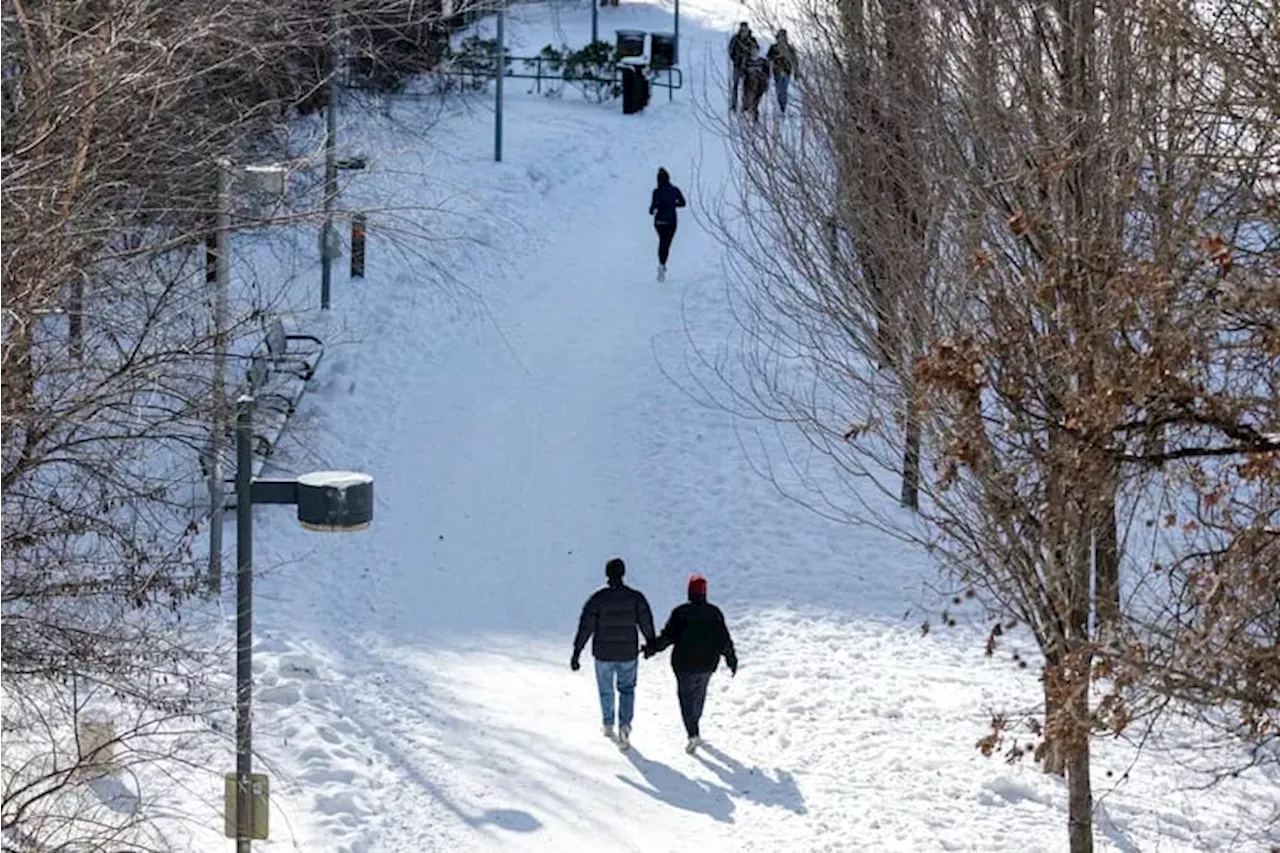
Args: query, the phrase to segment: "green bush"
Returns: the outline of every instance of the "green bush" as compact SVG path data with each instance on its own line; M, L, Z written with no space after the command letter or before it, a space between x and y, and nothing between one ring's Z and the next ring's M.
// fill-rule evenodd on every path
M616 49L610 42L596 41L575 52L569 52L563 58L564 65L563 79L576 85L583 91L585 96L594 99L598 104L617 97L621 94L621 86L616 80L618 60Z

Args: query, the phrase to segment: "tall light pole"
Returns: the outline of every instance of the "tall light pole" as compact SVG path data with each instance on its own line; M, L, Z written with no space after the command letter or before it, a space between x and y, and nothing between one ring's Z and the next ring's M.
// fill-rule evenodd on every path
M222 526L224 499L224 468L222 458L223 443L226 436L228 412L226 389L227 327L229 280L229 245L232 166L227 160L218 160L216 181L215 272L212 392L213 422L209 451L210 547L207 584L212 592L221 590L223 534Z
M333 230L333 211L337 188L336 142L338 89L336 78L339 72L340 52L337 44L339 36L340 0L332 0L328 23L329 55L331 68L327 83L328 101L326 108L324 204L324 218L321 236L321 308L327 310L330 306L332 246L335 241Z
M593 44L598 41L598 7L601 0L590 0L592 5L591 28L591 40Z
M225 805L229 814L234 811L234 821L228 820L227 833L236 839L236 853L251 853L252 838L265 838L266 814L256 815L252 755L252 705L253 509L253 504L277 504L296 505L298 521L308 529L322 531L351 531L364 529L371 523L373 512L373 477L359 472L315 472L290 480L260 479L252 477L253 417L255 402L251 396L239 398L236 431L237 460L236 479L237 550L236 623L237 646L236 665L236 770L234 776L234 794Z
M252 548L252 423L253 401L242 399L236 432L237 459L236 480L237 512L236 633L237 637L236 698L236 853L250 853L252 833L252 737L251 714L252 684L252 603L253 599Z
M225 159L217 160L214 262L213 358L211 387L212 409L212 427L208 450L210 513L209 556L207 584L211 594L221 591L223 538L223 510L225 506L225 466L223 460L225 442L229 431L231 410L227 397L227 357L229 330L229 311L231 210L235 179L240 179L245 189L260 195L278 199L284 196L286 167L280 164L238 166Z
M679 35L680 11L679 0L674 0L673 62L674 66L679 64L680 40Z
M502 119L505 70L505 0L500 0L499 4L497 22L496 94L495 115L495 162L502 162Z

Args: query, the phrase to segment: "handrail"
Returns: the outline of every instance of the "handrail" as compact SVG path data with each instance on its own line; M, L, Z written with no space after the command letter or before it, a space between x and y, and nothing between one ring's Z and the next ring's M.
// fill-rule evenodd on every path
M568 78L560 74L548 73L543 75L542 68L543 62L560 62L564 60L552 60L541 55L531 57L507 56L507 63L519 62L536 65L534 74L517 73L508 68L505 76L509 78L536 80L535 91L541 94L541 83L543 79L551 80L620 83L622 70L615 65L609 78L601 78L588 74L580 77ZM667 88L670 102L674 89L683 89L683 72L678 66L664 66L660 68L646 66L646 73L650 75L651 81L656 75L665 74L665 81L656 84Z
M570 78L561 73L543 70L543 65L563 61L541 56L510 56L506 57L505 78L535 80L535 91L541 94L543 81L552 81L620 84L622 70L615 66L608 77L599 77L590 73ZM645 70L653 84L668 89L669 101L673 99L673 90L683 89L683 71L677 66L666 66L658 68L646 66ZM493 64L481 61L468 68L433 70L425 73L485 80L493 78ZM512 66L516 63L535 66L533 72L519 71ZM348 79L347 87L358 90L374 90L371 86L352 85ZM395 93L402 97L430 97L420 93Z

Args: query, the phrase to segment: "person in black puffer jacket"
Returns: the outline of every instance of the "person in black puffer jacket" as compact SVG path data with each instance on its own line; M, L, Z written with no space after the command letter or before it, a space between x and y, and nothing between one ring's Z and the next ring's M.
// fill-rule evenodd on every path
M614 734L615 688L617 693L618 741L624 748L628 745L634 711L634 696L637 677L639 646L637 628L648 643L656 639L652 613L644 594L624 584L625 564L621 558L613 558L606 565L607 585L597 590L587 601L582 610L570 664L573 671L580 670L580 654L591 637L605 735L612 738Z
M683 720L689 739L685 750L692 754L701 743L699 724L710 679L722 656L734 676L738 667L736 652L722 612L718 607L707 602L707 581L702 575L694 574L688 580L688 602L675 608L658 638L643 647L644 656L648 658L669 646L674 646L671 660L677 681L677 691Z

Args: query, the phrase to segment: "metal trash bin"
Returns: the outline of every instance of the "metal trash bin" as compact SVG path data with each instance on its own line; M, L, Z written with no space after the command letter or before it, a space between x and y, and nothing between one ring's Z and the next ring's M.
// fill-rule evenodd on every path
M648 104L650 92L649 82L645 72L645 65L642 59L631 57L619 61L619 67L622 73L622 97L624 114L633 114L641 111Z
M670 68L676 64L676 46L674 33L659 33L655 32L650 35L650 46L651 50L650 59L652 68L657 69Z
M644 55L646 31L624 29L616 31L616 45L618 58L637 57Z

